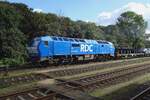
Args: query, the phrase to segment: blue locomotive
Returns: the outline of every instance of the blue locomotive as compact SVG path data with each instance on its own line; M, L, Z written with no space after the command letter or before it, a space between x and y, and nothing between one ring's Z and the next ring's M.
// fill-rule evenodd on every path
M111 42L99 40L82 39L74 38L61 37L51 36L40 36L42 37L37 37L33 39L28 49L30 57L31 57L32 61L48 61L46 60L57 62L69 61L70 62L75 61L80 59L84 60L85 59L98 59L114 57L115 53L115 48L113 44Z

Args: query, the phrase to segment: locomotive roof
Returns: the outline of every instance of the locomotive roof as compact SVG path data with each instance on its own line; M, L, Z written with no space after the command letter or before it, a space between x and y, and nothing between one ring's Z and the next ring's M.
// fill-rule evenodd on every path
M42 36L40 37L34 38L38 40L39 39L47 41L54 41L52 40L57 41L65 41L78 42L92 43L96 44L99 43L112 44L112 43L107 41L101 40L95 40L87 39L73 38L64 37L50 36Z

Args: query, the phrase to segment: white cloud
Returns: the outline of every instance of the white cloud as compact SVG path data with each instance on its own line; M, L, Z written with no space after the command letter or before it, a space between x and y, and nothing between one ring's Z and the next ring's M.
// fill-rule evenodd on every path
M147 29L146 32L147 33L149 34L150 33L150 29Z
M37 13L43 12L43 10L38 8L33 9L33 12L39 12Z
M106 11L102 12L98 15L97 24L101 25L105 25L106 26L111 24L115 24L117 19L120 15L122 13L128 11L132 11L138 14L143 15L143 16L146 21L148 21L148 25L147 32L150 32L150 4L146 4L131 2L132 3L128 3L128 4L123 6L120 8L113 11L109 12Z

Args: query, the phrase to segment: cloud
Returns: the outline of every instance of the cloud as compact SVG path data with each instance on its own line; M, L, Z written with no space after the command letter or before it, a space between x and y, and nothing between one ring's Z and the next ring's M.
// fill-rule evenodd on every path
M98 25L102 25L106 26L108 25L115 24L117 20L117 19L120 15L122 13L128 11L132 11L138 14L143 15L143 17L147 22L148 20L148 25L147 32L150 32L150 4L145 4L139 3L131 2L126 5L122 6L122 7L110 12L105 11L100 13L98 16L98 17L97 21L96 21Z
M37 13L43 12L43 10L38 8L33 9L33 12L39 12Z

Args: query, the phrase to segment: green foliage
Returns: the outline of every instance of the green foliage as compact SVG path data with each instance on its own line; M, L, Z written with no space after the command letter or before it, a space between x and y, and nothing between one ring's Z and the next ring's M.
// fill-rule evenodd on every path
M122 14L121 15L118 19L118 23L117 24L123 37L127 39L125 40L128 46L134 48L139 48L144 47L144 37L146 26L147 26L146 23L141 15L139 15L133 12L127 11L129 12L126 12Z
M26 51L25 46L26 48L25 38L24 34L17 29L15 28L11 28L7 29L8 30L4 29L0 30L0 34L1 38L0 41L2 41L1 43L1 47L0 52L1 50L0 54L1 52L0 57L1 59L5 57L13 58L17 58L21 56L22 57L26 57Z
M123 42L123 40L121 34L120 35L118 26L114 25L110 25L106 27L104 27L102 28L105 33L104 32L105 36L105 40L113 42L116 47L122 44L121 42Z
M146 48L150 48L150 41L149 40L145 40L144 43Z
M2 60L6 58L8 58L16 60L20 62L21 63L23 62L22 59L25 59L27 55L26 51L25 47L26 49L26 38L24 34L19 30L19 25L21 24L22 16L15 11L13 6L5 6L5 3L4 5L0 5L0 23L1 21L0 26L0 47L1 45L0 52L0 60ZM9 62L15 62L13 60ZM10 63L12 64L14 63Z
M0 62L2 62L1 65L17 65L23 62L20 61L20 58L19 60L10 58L3 58Z

